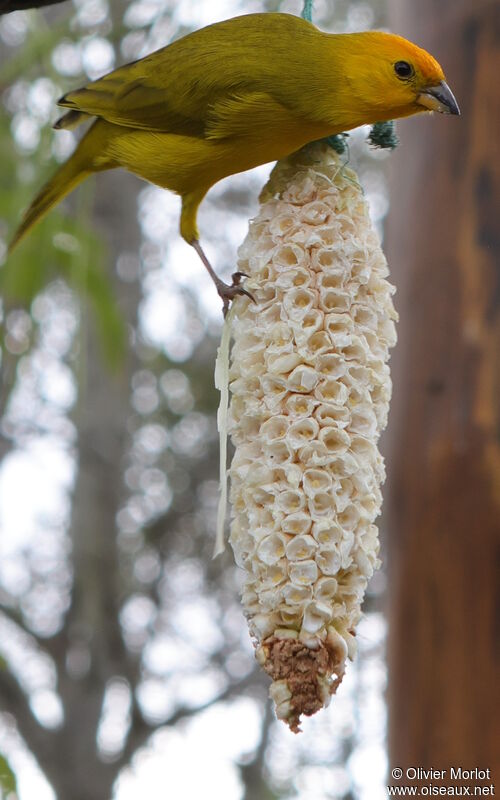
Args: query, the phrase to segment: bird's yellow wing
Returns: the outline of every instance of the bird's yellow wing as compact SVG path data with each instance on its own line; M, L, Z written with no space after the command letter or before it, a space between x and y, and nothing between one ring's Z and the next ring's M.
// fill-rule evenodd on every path
M227 96L217 101L209 110L204 132L205 138L212 140L219 140L235 136L240 137L251 132L252 136L257 136L265 130L269 130L277 125L286 125L286 121L291 119L293 115L287 108L269 94L264 92L248 92L237 95Z
M273 113L289 106L288 99L278 88L284 83L276 78L287 72L290 86L304 81L306 91L309 85L303 69L297 66L297 76L292 74L295 68L290 58L290 46L315 48L320 32L300 18L285 14L256 14L232 19L197 31L138 61L120 68L83 88L65 95L60 102L61 106L86 114L101 117L115 124L146 130L215 138L232 135L231 122L240 131L246 120L250 120L252 112L261 113L266 109ZM268 53L270 41L273 45L272 59Z
M69 94L64 106L91 115L99 116L115 124L139 129L202 137L213 140L242 135L249 129L254 129L266 124L290 115L287 109L266 92L240 91L238 95L225 95L206 106L204 114L199 116L186 116L170 105L165 97L157 90L150 90L141 83L128 84L126 93L117 93L113 96L100 91L96 94L93 87Z
M171 100L169 87L159 88L150 84L149 76L135 78L131 69L125 67L110 75L103 78L81 89L67 94L59 102L60 106L92 116L96 116L118 125L151 131L168 132L197 136L203 134L203 119L185 113L176 107L176 103Z

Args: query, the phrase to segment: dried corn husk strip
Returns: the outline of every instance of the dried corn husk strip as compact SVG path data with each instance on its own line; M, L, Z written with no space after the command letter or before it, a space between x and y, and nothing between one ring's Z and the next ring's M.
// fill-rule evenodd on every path
M388 268L355 173L342 166L341 160L327 145L314 144L277 165L262 194L260 209L239 252L238 269L250 275L247 285L257 304L240 297L235 303L230 378L229 430L236 450L230 467L232 515L230 538L237 562L247 573L242 598L259 661L273 681L270 691L279 716L296 732L301 714L309 715L326 705L343 677L347 656L354 657L354 636L368 579L378 565L378 533L374 523L380 511L384 464L376 443L386 423L391 389L387 354L396 341L392 286L387 280Z
M219 473L219 479L220 493L217 513L216 536L213 557L220 555L225 550L224 533L227 503L227 433L228 410L229 394L229 356L232 319L236 309L233 304L226 317L222 331L221 342L217 352L214 379L215 386L220 392L220 400L217 415L217 425L219 433L219 450L220 454Z

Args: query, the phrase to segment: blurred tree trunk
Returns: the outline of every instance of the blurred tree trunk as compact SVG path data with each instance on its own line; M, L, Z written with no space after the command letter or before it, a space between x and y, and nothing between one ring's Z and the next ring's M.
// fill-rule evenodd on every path
M127 426L130 416L130 384L137 360L132 347L127 344L124 362L115 374L104 360L100 337L92 315L88 319L84 317L80 332L81 355L78 366L79 398L73 417L78 439L78 472L73 496L70 534L72 553L73 585L71 603L63 627L53 638L40 640L40 645L53 657L58 677L57 689L64 709L64 720L58 728L42 728L32 713L27 696L8 672L1 673L0 692L8 710L14 714L20 732L54 790L58 800L109 800L115 779L136 748L145 743L151 731L138 712L134 696L130 731L124 749L116 758L107 760L99 757L96 737L108 681L119 677L134 690L140 676L139 655L134 656L126 649L121 633L119 611L123 598L124 577L121 573L115 520L124 496L123 469L129 450ZM125 252L137 252L141 233L136 220L136 179L119 171L99 178L94 217L107 232L113 286L123 318L131 330L135 324L140 296L140 283L118 280L114 268L118 256Z
M392 767L489 768L500 778L498 606L498 562L500 551L500 278L499 266L500 164L498 156L500 47L500 8L495 0L424 0L418 3L393 1L392 29L425 47L438 58L461 107L462 117L423 116L400 124L402 143L392 163L392 204L387 234L388 254L397 290L400 341L394 357L394 397L387 449L389 456L387 504L389 537L389 736Z
M123 470L129 447L127 428L130 412L130 384L136 361L132 347L127 345L125 361L115 374L104 361L95 322L91 317L86 321L82 338L83 356L80 371L80 395L74 418L78 431L78 473L73 499L72 525L70 529L74 570L72 603L63 629L53 650L58 668L58 688L65 711L65 723L56 733L52 769L47 774L60 800L88 800L95 797L109 798L114 780L123 764L122 759L104 760L98 758L96 736L107 682L119 676L134 688L139 674L137 659L132 661L122 639L119 618L123 584L117 543L116 517L124 497ZM106 228L110 251L110 268L113 272L113 285L121 312L130 329L135 325L140 294L139 282L122 282L116 276L113 268L121 252L137 252L140 232L135 220L136 204L135 180L122 173L114 172L103 177L96 192L95 217ZM67 669L76 652L88 657L88 668Z

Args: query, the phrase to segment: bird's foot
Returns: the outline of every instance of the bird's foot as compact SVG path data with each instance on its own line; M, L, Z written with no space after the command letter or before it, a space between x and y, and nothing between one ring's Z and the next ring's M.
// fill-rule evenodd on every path
M233 273L232 278L232 284L226 284L217 276L197 239L190 242L193 247L198 254L214 283L217 289L217 291L223 302L223 315L226 316L228 311L230 302L238 295L243 295L248 297L251 301L256 302L252 295L240 285L242 278L248 277L246 273L240 272Z
M216 282L217 291L223 302L223 315L226 316L228 311L230 302L238 295L243 295L249 298L252 302L256 302L252 294L245 289L240 285L242 278L247 277L246 273L240 272L235 272L232 276L232 284L226 284L218 278Z

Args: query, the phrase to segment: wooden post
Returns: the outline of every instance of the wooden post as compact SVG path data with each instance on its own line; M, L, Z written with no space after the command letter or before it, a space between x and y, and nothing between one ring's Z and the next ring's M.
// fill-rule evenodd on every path
M440 781L424 778L420 785L452 786L461 784L450 775L451 767L491 769L491 778L463 784L483 786L497 782L496 792L500 794L500 608L500 226L500 6L493 0L393 0L392 29L426 48L441 62L462 111L462 117L422 116L399 124L400 146L392 161L391 187L392 203L385 243L397 290L396 305L400 313L399 342L393 360L394 395L389 432L384 445L389 460L386 492L389 580L389 737L391 768L421 767L448 771ZM392 784L418 784L404 777Z

